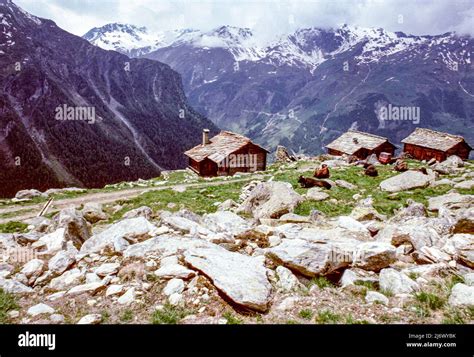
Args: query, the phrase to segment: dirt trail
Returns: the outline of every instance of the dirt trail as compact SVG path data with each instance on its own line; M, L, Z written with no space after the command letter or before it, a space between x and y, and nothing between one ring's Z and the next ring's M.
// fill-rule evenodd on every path
M111 203L120 200L128 199L136 197L145 192L165 190L176 187L184 187L188 188L205 187L223 185L234 183L250 181L256 178L252 177L246 177L244 178L224 181L192 183L186 184L165 185L157 187L136 188L121 190L110 192L104 192L87 194L77 197L54 200L48 211L50 212L72 206L76 208L88 202L95 202L103 204ZM39 204L11 206L4 208L0 208L0 216L6 214L10 215L15 212L20 213L14 216L10 216L7 218L0 218L0 224L10 221L20 221L35 217L47 202L43 202ZM21 212L29 210L29 212Z

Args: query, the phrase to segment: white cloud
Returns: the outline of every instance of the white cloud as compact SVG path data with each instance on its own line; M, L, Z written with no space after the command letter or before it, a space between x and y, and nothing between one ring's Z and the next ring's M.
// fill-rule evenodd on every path
M262 33L272 37L275 33L283 33L302 27L335 27L344 23L366 27L380 27L392 31L401 31L412 34L436 34L452 31L474 34L474 2L470 0L238 0L100 0L15 0L20 6L38 16L52 19L61 27L77 35L82 35L91 28L114 22L129 23L142 26L146 26L152 30L168 30L183 27L206 30L223 25L257 28Z

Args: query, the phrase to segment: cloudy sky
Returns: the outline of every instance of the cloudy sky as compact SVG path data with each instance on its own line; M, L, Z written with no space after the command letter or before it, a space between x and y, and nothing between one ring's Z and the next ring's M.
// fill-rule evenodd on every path
M468 0L98 0L13 0L19 5L28 11L38 16L54 20L59 26L77 35L82 35L90 29L114 22L128 23L147 27L153 30L166 30L185 27L206 30L222 25L231 25L252 28L262 33L271 34L287 32L300 27L335 27L345 23L365 27L381 27L391 31L401 31L412 34L437 34L454 31L464 34L474 34L474 0Z

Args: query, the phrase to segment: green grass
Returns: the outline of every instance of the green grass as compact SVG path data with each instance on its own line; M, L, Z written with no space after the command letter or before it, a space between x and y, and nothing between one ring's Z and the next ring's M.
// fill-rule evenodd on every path
M432 310L436 310L440 309L445 305L446 301L446 299L433 293L425 292L419 292L421 293L416 293L415 296L416 300L422 304L423 304Z
M329 199L322 201L305 201L296 208L295 213L302 215L309 215L312 209L316 209L331 217L349 214L355 206L357 202L351 197L355 194L358 193L365 197L370 194L374 202L374 207L378 212L389 216L393 215L396 210L407 205L407 200L410 199L427 205L429 198L447 193L452 187L448 185L444 185L433 188L416 189L397 193L396 195L392 195L379 189L380 182L399 173L392 170L392 165L385 166L376 166L379 173L379 177L371 177L364 175L363 168L355 166L351 166L338 169L332 169L330 179L334 181L341 179L356 185L358 189L352 190L339 187L334 187L329 190L323 190L330 195ZM281 173L275 175L275 181L285 181L291 183L294 189L301 194L305 193L308 190L301 188L297 181L300 175L312 177L312 169L302 173L290 169ZM421 163L414 160L408 160L409 167L413 168L422 167ZM474 189L469 190L458 190L463 194L474 194ZM336 199L338 203L329 202L330 199ZM314 163L314 168L318 165Z
M242 187L248 182L237 182L214 186L192 188L188 188L185 192L179 193L170 189L155 191L149 191L135 198L125 201L119 203L125 206L110 218L110 222L121 218L127 212L141 206L148 206L155 211L164 209L165 210L176 211L182 208L185 208L199 214L212 213L217 211L217 206L213 204L216 202L222 202L228 199L232 199L237 200L241 192ZM176 204L175 208L171 209L167 207L170 202Z
M465 315L465 313L459 309L451 309L445 312L444 313L444 318L442 322L444 324L466 324ZM471 320L473 316L471 314Z
M319 276L321 277L318 277L312 278L309 284L309 288L314 285L316 285L321 289L327 288L330 287L335 287L335 285L329 280L325 277Z
M227 311L221 316L227 320L227 324L232 325L238 325L243 323L244 322L240 319L234 316L231 312Z
M360 320L356 319L351 315L353 314L348 314L345 318L345 323L348 324L368 324L370 323L366 320Z
M0 324L4 324L8 323L9 318L8 317L8 312L17 308L18 308L18 304L17 304L15 296L11 294L6 292L2 289L0 287Z
M20 233L25 232L28 226L27 224L20 222L15 221L11 221L3 224L0 224L0 233Z
M366 292L368 290L374 291L377 291L378 289L378 283L373 281L357 281L356 280L355 285L362 286L366 288Z
M110 313L106 310L105 310L101 312L102 322L103 323L107 323L109 321L110 317Z
M299 316L304 319L309 320L313 317L313 312L309 309L303 309L299 312Z
M186 316L190 313L183 308L173 306L168 303L160 310L156 310L152 315L151 320L152 324L176 324Z
M120 317L120 321L125 323L129 322L133 320L133 311L129 309L127 309L122 313Z
M336 313L334 313L329 310L323 310L318 312L316 316L315 321L320 324L335 324L341 321L342 320L342 316Z

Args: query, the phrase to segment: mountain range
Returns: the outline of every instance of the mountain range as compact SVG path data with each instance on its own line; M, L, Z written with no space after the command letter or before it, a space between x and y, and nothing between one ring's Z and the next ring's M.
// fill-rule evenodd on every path
M470 36L460 36L455 33L420 36L371 28L363 28L345 25L335 29L309 28L299 29L292 33L264 38L250 29L224 26L208 31L190 29L156 32L126 24L110 24L100 28L93 28L83 37L95 45L134 57L142 57L164 62L182 75L185 91L191 105L221 128L236 131L271 149L282 143L298 153L316 154L323 151L326 144L349 128L366 131L386 136L396 145L418 126L464 135L469 142L474 143L474 75L472 69L474 42ZM382 120L378 114L381 107L413 107L420 112L419 121L407 120L390 121Z
M101 187L109 183L158 176L162 169L173 169L185 166L184 151L200 142L202 128L208 128L215 134L218 128L188 105L180 75L165 64L150 59L133 59L114 51L107 51L61 29L52 21L36 17L24 11L9 0L0 0L0 196L13 196L17 190L28 188L44 189L69 186Z

